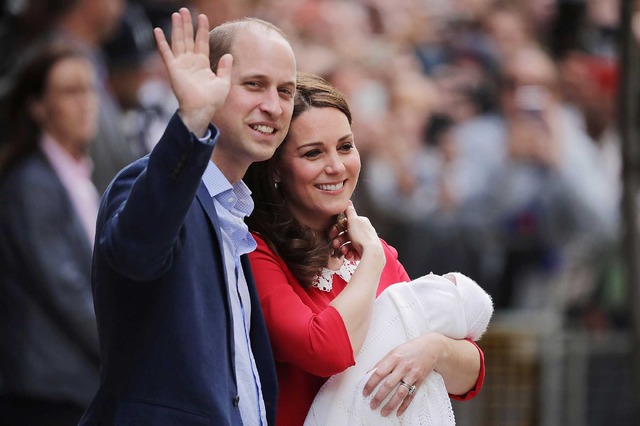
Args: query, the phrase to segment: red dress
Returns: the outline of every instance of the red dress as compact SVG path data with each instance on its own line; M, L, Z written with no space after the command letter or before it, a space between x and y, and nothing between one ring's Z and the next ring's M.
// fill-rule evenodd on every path
M303 289L285 264L267 245L259 235L254 234L258 247L249 256L275 359L279 386L278 391L277 426L301 426L304 421L315 396L328 377L343 371L355 363L353 351L342 317L329 303L343 290L347 283L335 273L333 277L333 287L328 293L315 288ZM411 281L397 257L397 251L382 240L386 261L377 291L377 295L390 285L402 281ZM484 358L480 350L482 365L476 387L463 397L455 399L470 399L480 390L484 377Z

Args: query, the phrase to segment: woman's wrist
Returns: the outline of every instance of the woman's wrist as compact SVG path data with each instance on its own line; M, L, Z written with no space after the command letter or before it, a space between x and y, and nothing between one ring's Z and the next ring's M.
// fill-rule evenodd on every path
M437 371L442 367L444 362L449 358L450 348L449 344L450 340L440 333L432 332L422 336L421 339L425 348L425 356L431 357L431 361L433 364L433 370Z
M386 259L384 251L379 241L378 240L377 244L372 244L363 247L361 258L361 263L364 261L374 263L380 265L381 270L386 265Z

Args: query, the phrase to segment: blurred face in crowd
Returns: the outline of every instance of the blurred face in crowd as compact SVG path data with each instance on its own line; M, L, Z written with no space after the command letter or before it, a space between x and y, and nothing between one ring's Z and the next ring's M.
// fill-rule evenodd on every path
M345 114L336 108L328 107L313 107L301 113L292 123L287 140L283 146L276 167L276 178L286 194L287 202L297 220L302 224L316 230L323 230L330 224L332 217L341 213L345 210L356 186L361 167L360 156L356 148L350 124Z
M505 113L510 114L522 110L545 110L557 102L557 72L554 62L543 52L536 48L524 48L515 53L505 64L503 71L504 87L502 98L502 105Z
M495 11L486 18L485 25L492 39L498 54L501 58L508 57L519 49L524 47L534 42L534 38L526 21L526 17L517 10L513 9L500 9Z
M86 59L79 57L67 57L53 65L47 79L46 88L41 99L35 100L31 105L31 112L36 122L40 125L42 130L60 144L75 157L83 156L97 130L98 102L95 86L96 75L92 64Z
M126 0L85 0L87 9L85 14L91 21L98 34L100 41L104 40L113 34L118 24L126 5Z

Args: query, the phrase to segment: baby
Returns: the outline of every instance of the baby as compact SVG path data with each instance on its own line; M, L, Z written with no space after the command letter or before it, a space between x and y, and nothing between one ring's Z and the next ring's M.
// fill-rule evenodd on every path
M375 391L367 397L363 396L363 387L373 372L372 367L392 349L409 340L429 332L438 332L454 339L468 338L477 341L486 330L493 312L493 305L490 296L473 280L460 273L450 273L443 276L429 274L409 282L398 283L390 286L378 296L374 305L371 323L364 345L355 358L356 364L343 372L331 377L318 392L305 421L305 426L324 425L424 425L443 426L456 424L450 398L446 390L443 378L435 371L431 372L416 391L414 399L401 417L392 414L384 418L378 410L372 410L369 405Z

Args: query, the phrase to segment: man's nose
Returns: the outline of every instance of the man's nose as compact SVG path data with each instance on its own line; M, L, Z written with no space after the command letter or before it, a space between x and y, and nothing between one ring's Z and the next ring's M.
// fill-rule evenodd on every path
M265 91L260 107L261 111L265 112L273 116L277 116L281 115L283 111L281 105L282 100L276 87Z

